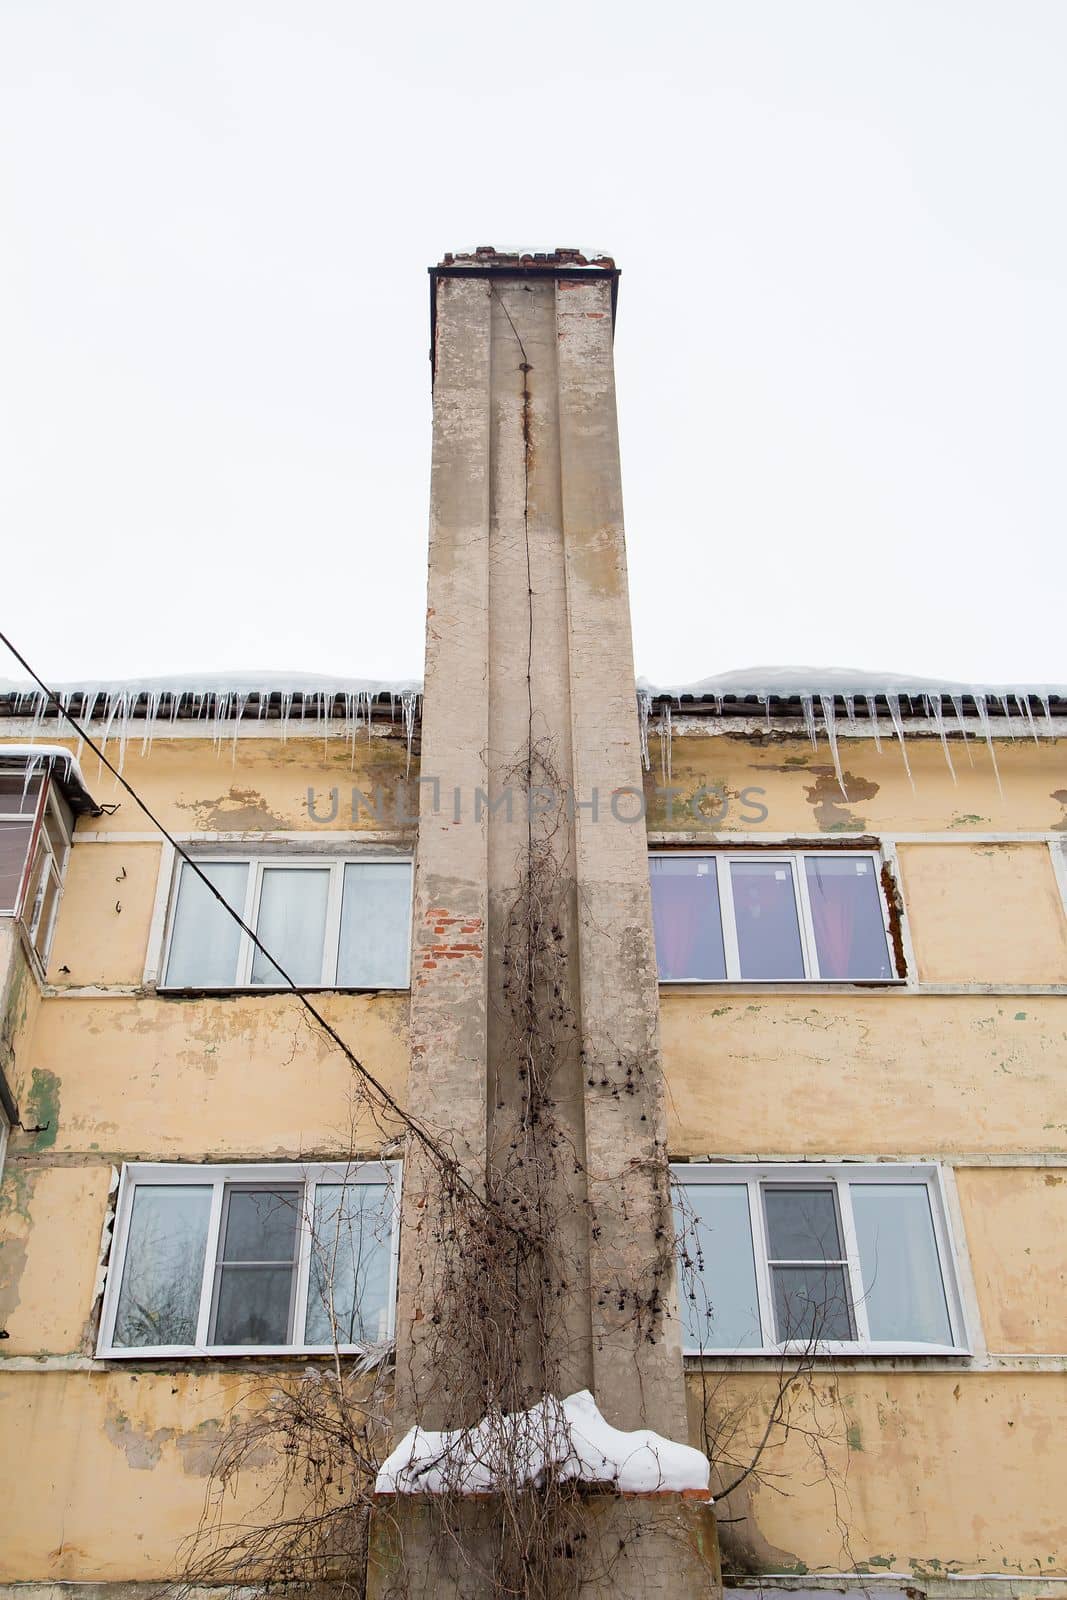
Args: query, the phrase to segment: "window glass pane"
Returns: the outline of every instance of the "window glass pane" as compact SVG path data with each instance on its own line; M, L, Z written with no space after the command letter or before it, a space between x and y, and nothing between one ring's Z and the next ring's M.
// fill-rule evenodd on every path
M26 814L31 815L35 813L42 780L39 771L27 781L25 770L13 771L9 770L0 773L0 814Z
M337 984L346 987L405 987L409 981L409 924L411 885L410 863L348 863L344 869Z
M320 1184L316 1186L309 1297L305 1337L309 1345L350 1344L382 1340L388 1336L393 1214L391 1192L386 1184Z
M44 814L43 825L56 862L57 869L61 872L65 864L68 846L60 821L52 805L49 805Z
M210 1186L142 1185L135 1187L121 1290L118 1304L113 1343L118 1347L195 1344L212 1192Z
M0 821L0 913L14 914L32 830L32 819L24 821Z
M662 857L650 857L650 879L658 971L661 979L713 980L726 978L726 969L717 884L717 870L714 858Z
M226 1220L220 1260L226 1262L290 1262L294 1259L296 1232L301 1191L297 1186L256 1189L231 1188L228 1193Z
M714 1349L757 1348L762 1345L747 1186L743 1184L685 1184L685 1205L676 1205L676 1228L682 1240L683 1262L678 1280L686 1349Z
M51 861L42 882L42 891L34 915L34 923L32 927L32 937L34 946L43 962L47 960L59 891L59 881Z
M220 1268L214 1331L212 1343L219 1346L248 1345L283 1345L290 1342L290 1309L293 1271L291 1267L260 1266L248 1267Z
M798 1261L841 1260L843 1255L834 1191L827 1187L775 1186L765 1188L764 1197L768 1236L769 1260Z
M800 932L791 866L784 862L731 859L730 868L741 977L752 979L797 979L805 976Z
M867 979L892 977L874 861L866 857L847 858L807 856L804 863L821 976L832 979Z
M278 867L263 869L257 933L264 946L274 954L287 975L298 985L319 985L322 981L323 948L330 875L329 868L306 869ZM251 979L253 984L284 986L286 981L276 965L256 949L253 962Z
M928 1187L924 1184L854 1184L850 1186L858 1244L865 1302L872 1340L903 1340L951 1345L952 1333L935 1237Z
M203 882L183 862L166 975L166 984L174 987L226 986L235 984L241 932L237 924L218 903ZM201 862L200 868L237 914L243 916L248 870L247 863Z
M252 1345L290 1343L291 1306L301 1194L299 1185L256 1188L228 1188L217 1275L217 1287L212 1343L216 1345Z
M853 1334L845 1268L840 1267L795 1266L771 1266L771 1272L776 1325L779 1340L852 1340Z
M28 878L22 913L23 921L33 935L39 925L50 864L50 854L39 836Z

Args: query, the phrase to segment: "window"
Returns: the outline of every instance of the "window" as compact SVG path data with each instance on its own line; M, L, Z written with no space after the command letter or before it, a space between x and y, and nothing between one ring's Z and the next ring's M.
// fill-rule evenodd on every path
M187 863L181 862L173 900L163 988L215 989L242 987L286 988L281 969L299 986L341 988L402 988L408 986L411 894L411 862L397 859L333 859L316 857L207 858L197 862L207 878L278 962L278 967L254 945Z
M306 1166L280 1165L237 1167L140 1164L123 1167L98 1355L133 1358L149 1351L175 1355L238 1354L360 1348L392 1336L399 1209L399 1167L395 1162Z
M769 1353L810 1348L827 1353L966 1353L966 1343L939 1174L935 1167L881 1164L846 1166L680 1166L673 1168L681 1256L679 1284L686 1353Z
M25 771L0 771L0 915L19 917L43 971L47 961L66 869L74 823L73 813L57 786L39 773L27 776Z
M649 862L659 981L788 980L884 981L896 978L891 958L877 856L863 852L818 851L779 854L769 852L653 855Z

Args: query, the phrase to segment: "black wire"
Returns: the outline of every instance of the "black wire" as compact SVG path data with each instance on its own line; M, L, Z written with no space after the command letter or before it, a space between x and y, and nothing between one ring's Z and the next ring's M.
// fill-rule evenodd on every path
M305 990L296 983L210 880L193 857L173 836L50 688L44 682L7 636L0 630L0 640L89 749L95 754L157 830L208 889L212 895L280 975L287 987L322 1030L341 1051L365 1084L379 1096L383 1104L419 1141L459 1186L488 1212L491 1208L463 1174L455 1158L448 1155L428 1131L400 1105L385 1087L359 1059L333 1026L311 1002Z

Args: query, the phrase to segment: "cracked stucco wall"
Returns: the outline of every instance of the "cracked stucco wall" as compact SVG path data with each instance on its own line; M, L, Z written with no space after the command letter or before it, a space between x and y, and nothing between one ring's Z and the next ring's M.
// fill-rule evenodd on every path
M240 1361L220 1370L189 1361L152 1368L94 1362L97 1298L115 1170L123 1160L295 1160L377 1150L382 1133L352 1100L352 1072L283 995L167 1000L137 990L142 978L162 855L157 841L119 839L122 833L150 834L150 826L127 799L115 816L82 819L78 830L103 836L100 842L75 842L44 994L24 964L8 987L15 1076L26 1122L48 1122L41 1134L12 1133L0 1198L0 1438L8 1471L0 1571L4 1580L155 1580L172 1571L180 1541L198 1525L210 1466L228 1418L256 1381L283 1382L302 1367ZM235 764L206 740L162 740L144 757L133 743L126 755L129 778L177 831L244 830L253 844L265 828L324 833L308 815L307 795L339 786L343 812L333 831L351 826L344 799L355 785L367 792L404 774L407 750L399 727L394 738L360 736L355 748L336 739L324 755L321 738L240 740ZM404 1097L408 1066L407 994L321 995L321 1009L395 1094ZM262 1461L241 1487L251 1505L276 1469ZM11 924L0 925L1 952L14 961ZM93 787L101 801L111 798L107 783Z

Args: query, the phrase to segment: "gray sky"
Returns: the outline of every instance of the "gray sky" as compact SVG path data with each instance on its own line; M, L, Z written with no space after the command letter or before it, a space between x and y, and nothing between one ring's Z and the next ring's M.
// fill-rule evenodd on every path
M1067 398L1067 5L1061 0L717 0L698 6L441 3L366 8L331 0L152 0L9 0L0 10L0 390L3 625L53 679L246 666L385 676L421 672L430 405L426 266L448 248L575 245L612 251L623 270L616 346L637 666L647 677L678 681L757 662L811 661L993 680L1067 680L1064 637Z

